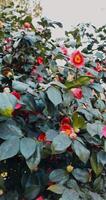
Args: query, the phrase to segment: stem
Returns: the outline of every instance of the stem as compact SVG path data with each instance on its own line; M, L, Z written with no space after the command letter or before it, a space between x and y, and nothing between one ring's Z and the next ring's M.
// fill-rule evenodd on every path
M104 150L106 153L106 140L104 140Z
M77 79L78 73L78 69L76 69L75 76L75 81Z

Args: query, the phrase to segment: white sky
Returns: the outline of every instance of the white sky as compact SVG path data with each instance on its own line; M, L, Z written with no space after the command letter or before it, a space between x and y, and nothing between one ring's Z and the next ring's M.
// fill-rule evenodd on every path
M53 20L61 21L63 23L64 27L65 30L69 30L71 25L75 25L81 22L90 22L97 26L105 25L106 23L106 0L41 0L41 4L43 7L43 15Z

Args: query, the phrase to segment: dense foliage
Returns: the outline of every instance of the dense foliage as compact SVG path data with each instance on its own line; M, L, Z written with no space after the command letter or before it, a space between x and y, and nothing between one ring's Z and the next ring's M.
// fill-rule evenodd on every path
M0 78L0 190L1 200L73 200L105 200L106 198L106 101L105 97L106 63L106 27L104 26L98 29L90 24L80 24L69 32L65 32L65 38L54 40L51 35L51 29L57 26L62 27L62 23L54 22L43 18L36 25L30 16L25 16L25 13L20 12L18 16L10 7L8 14L7 9L0 12L0 69L1 73Z

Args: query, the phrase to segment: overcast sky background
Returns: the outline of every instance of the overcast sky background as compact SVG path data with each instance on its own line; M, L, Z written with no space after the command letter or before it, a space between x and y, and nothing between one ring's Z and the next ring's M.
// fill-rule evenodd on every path
M70 26L73 25L77 25L78 23L85 22L90 22L97 26L101 26L106 24L106 0L41 0L41 4L43 7L43 16L45 16L53 20L61 21L63 23L65 31L66 30L70 30ZM57 34L59 34L58 32Z

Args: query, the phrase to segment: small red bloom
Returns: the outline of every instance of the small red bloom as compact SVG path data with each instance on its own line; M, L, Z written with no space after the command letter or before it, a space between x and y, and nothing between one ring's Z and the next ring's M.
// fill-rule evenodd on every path
M94 75L92 73L88 72L85 74L90 77L94 77ZM92 85L94 83L94 79L91 79L90 82Z
M45 199L41 196L40 196L35 200L43 200Z
M84 66L85 61L84 63L84 57L80 51L77 50L75 51L71 54L70 60L73 65L77 68L82 68L80 67Z
M43 64L43 60L44 61L42 57L40 55L37 59L37 64Z
M39 75L38 74L37 79L38 83L42 83L44 79L43 80L43 76Z
M43 142L46 141L46 134L44 133L40 133L40 134L37 139L38 139L39 142Z
M97 72L101 72L103 69L103 67L99 64L101 63L97 63L96 67L93 69L97 71Z
M68 51L66 47L61 47L61 52L65 55L69 54L68 53Z
M37 67L39 66L34 66L32 69L31 74L32 76L36 75L37 71Z
M75 88L71 90L73 94L74 97L78 99L81 99L83 96L82 89L80 88Z
M102 137L103 135L106 139L106 126L104 126L102 130Z
M20 93L19 93L15 91L11 92L11 94L15 96L19 101L21 97Z
M61 121L60 123L63 124L70 124L71 121L69 117L64 117Z
M75 140L77 137L76 133L74 131L73 127L71 125L67 124L62 124L60 127L60 132L61 132L67 135L68 136L73 140Z
M31 24L29 22L25 22L24 24L24 28L30 29L31 28Z
M70 136L73 132L74 131L72 127L68 124L61 124L60 126L60 130L61 132L65 132L66 134L66 135Z
M5 43L9 43L12 42L12 38L8 37L10 38L5 38L4 41Z

